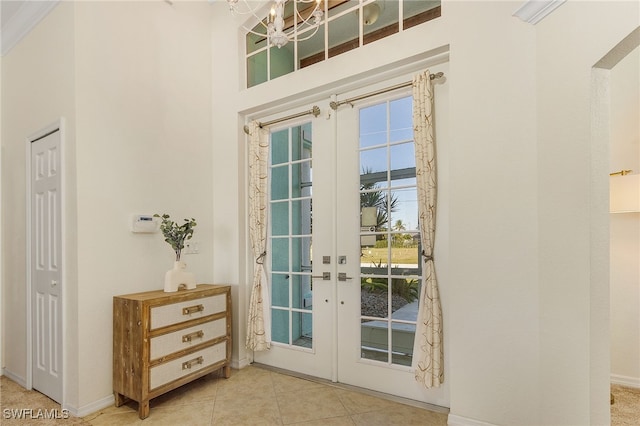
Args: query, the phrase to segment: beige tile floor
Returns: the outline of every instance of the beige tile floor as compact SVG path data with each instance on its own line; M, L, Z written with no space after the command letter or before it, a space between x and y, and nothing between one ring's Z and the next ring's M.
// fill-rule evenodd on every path
M13 419L4 417L5 410L29 408L35 415L40 410L57 410L60 414L61 406L36 391L28 391L6 377L0 377L0 425L35 425L39 426L62 425L187 425L286 425L290 424L331 426L354 425L425 425L446 425L447 419L446 409L422 406L418 403L405 404L387 397L376 397L368 392L296 377L255 366L251 366L241 370L233 370L231 378L225 380L214 373L152 400L150 416L143 421L138 418L136 402L132 402L118 408L111 406L83 418L49 419ZM613 385L612 390L616 402L611 406L612 426L635 426L640 424L640 389L627 388Z
M191 425L320 425L324 426L363 425L371 426L412 425L434 426L447 424L447 410L435 406L430 411L416 403L408 405L399 400L393 400L340 386L292 376L256 366L250 366L241 370L232 370L231 378L225 379L214 373L152 400L149 417L143 421L138 418L137 403L131 402L119 407L109 407L80 419L72 418L52 423L34 422L38 425L55 424L92 425ZM39 405L55 407L55 403L37 392L27 391L3 377L2 382L1 407L35 407ZM30 397L49 402L26 402L28 392ZM8 424L28 424L15 420L9 420ZM0 421L3 426L5 419Z

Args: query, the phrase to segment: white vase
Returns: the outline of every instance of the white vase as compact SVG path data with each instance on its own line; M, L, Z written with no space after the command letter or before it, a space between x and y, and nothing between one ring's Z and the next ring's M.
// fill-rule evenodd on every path
M186 289L195 289L196 286L194 274L186 271L186 263L179 261L175 261L173 269L167 271L165 275L164 292L177 292L182 286Z

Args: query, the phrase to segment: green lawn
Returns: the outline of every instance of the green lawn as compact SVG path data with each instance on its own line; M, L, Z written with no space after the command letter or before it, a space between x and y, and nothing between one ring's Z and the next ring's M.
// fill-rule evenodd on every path
M391 264L418 264L418 251L417 247L399 248L393 247L391 256L392 256ZM388 254L387 252L388 248L380 248L366 247L362 249L363 256L361 257L361 261L367 263L371 262L376 263L381 263L385 266L388 262Z

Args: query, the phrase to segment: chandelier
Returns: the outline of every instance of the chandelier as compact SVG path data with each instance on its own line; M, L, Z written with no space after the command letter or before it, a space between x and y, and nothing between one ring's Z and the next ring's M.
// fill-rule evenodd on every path
M323 11L321 7L322 0L274 0L269 15L266 20L258 16L256 13L259 7L253 8L249 5L248 0L227 0L231 13L240 15L251 14L258 20L264 29L264 33L257 32L243 27L247 32L263 37L266 37L270 45L280 48L285 45L291 40L295 39L301 41L307 40L314 36L318 30L323 16ZM288 1L293 4L293 16L288 18L284 17L285 9L285 5ZM297 35L306 28L314 28L302 38Z

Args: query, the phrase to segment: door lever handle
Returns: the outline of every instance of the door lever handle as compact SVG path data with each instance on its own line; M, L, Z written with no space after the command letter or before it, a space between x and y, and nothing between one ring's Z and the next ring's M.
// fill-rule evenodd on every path
M331 273L329 272L323 272L322 275L312 276L313 279L317 278L321 278L324 280L330 280L331 278Z
M338 281L342 281L351 280L352 278L353 277L348 277L345 272L339 272L338 275Z

